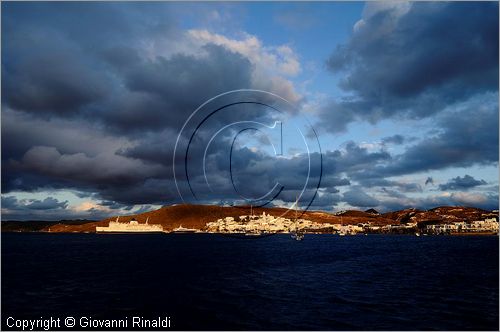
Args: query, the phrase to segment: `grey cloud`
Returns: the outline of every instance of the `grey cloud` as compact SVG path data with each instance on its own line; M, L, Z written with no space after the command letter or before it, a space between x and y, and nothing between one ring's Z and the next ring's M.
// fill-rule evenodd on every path
M15 210L45 210L62 209L66 209L68 205L68 201L60 201L52 197L48 197L43 200L33 199L26 199L20 200L13 196L2 196L1 199L2 205L2 209Z
M68 205L68 201L60 201L52 197L48 197L42 200L34 199L26 199L20 200L13 196L2 196L1 198L2 206L2 219L22 220L32 218L35 220L42 218L46 216L50 218L52 216L70 213L67 209Z
M353 189L346 191L343 195L343 200L352 206L359 207L375 207L379 205L380 201L364 192L361 188L357 187L353 187Z
M63 54L60 53L45 55L37 54L37 59L30 59L25 62L18 61L15 68L5 67L4 74L5 83L2 87L2 94L5 98L5 102L11 107L18 110L23 110L38 113L45 111L62 114L69 113L77 113L83 107L104 98L107 88L102 77L95 73L86 66L75 62L74 54Z
M20 168L39 173L51 177L69 179L75 182L88 182L101 185L105 184L118 186L126 184L132 184L149 177L161 176L164 171L161 166L146 165L139 161L125 158L117 155L107 155L101 154L94 157L89 157L83 153L69 154L61 154L55 147L35 146L26 152L19 164Z
M437 134L424 139L409 147L401 154L393 156L390 164L382 165L374 165L361 175L366 178L401 175L433 170L445 169L451 167L466 167L474 165L493 165L498 164L498 107L496 99L499 97L495 94L481 98L457 110L449 111L439 116L435 122L442 128Z
M415 208L425 210L439 206L465 206L481 208L487 210L498 209L498 187L494 191L486 192L454 192L450 194L428 195L424 196L412 197L406 195L400 191L382 188L383 195L379 195L378 198L380 202L379 209L382 211L392 211L410 208Z
M1 199L1 203L2 209L11 209L16 207L17 205L17 198L14 196L2 196Z
M130 210L134 207L131 205L125 205L114 201L104 200L99 203L99 205L104 206L110 209L119 209Z
M136 214L138 214L148 212L154 210L154 207L150 205L143 205L142 207L135 211L133 212Z
M252 87L251 77L253 68L248 59L219 46L208 44L191 54L184 54L182 49L154 54L144 45L150 42L158 47L164 43L181 43L185 35L175 27L168 11L159 11L165 6L145 6L102 4L62 4L57 6L36 4L31 7L24 4L11 4L5 8L4 42L10 46L2 48L3 94L3 104L15 110L27 112L45 119L55 116L77 117L87 122L98 122L121 134L129 135L147 130L160 130L168 127L178 129L193 110L209 98L226 91ZM137 14L131 15L130 9L136 7ZM36 7L37 17L29 16Z
M221 92L239 88L260 88L252 79L254 68L248 59L225 48L210 44L199 50L176 47L183 37L176 25L170 4L43 4L10 3L2 7L2 90L2 192L64 188L101 202L102 207L126 209L136 204L144 205L178 203L179 199L172 176L173 147L178 130L194 109L207 99ZM472 100L481 93L498 90L498 31L490 28L498 25L497 4L437 4L413 3L410 11L400 18L391 33L369 29L392 18L390 10L365 18L364 26L329 61L330 70L348 73L342 86L352 97L336 101L322 111L322 123L331 131L345 130L347 124L358 119L373 121L392 116L424 117L438 112L446 114L436 119L437 131L396 156L383 149L371 151L353 142L347 142L342 149L324 152L322 186L311 207L330 208L343 200L354 206L372 207L391 203L360 189L377 187L396 204L431 204L432 201L410 201L403 193L422 191L418 184L393 181L386 178L434 169L498 163L498 120L497 93L485 94L466 110L455 107L460 100ZM283 202L293 202L306 177L307 158L303 155L281 160L238 146L233 157L236 184L250 196L267 191L278 181L285 186ZM201 202L227 201L235 195L227 173L229 133L214 141L207 160L217 192L208 194ZM247 118L269 121L275 118L260 109L242 108L213 119L200 132L200 141L206 140L220 124ZM409 144L411 140L399 134L383 138L382 144ZM477 197L455 194L443 203L470 202ZM31 201L32 207L56 206L65 202ZM193 185L205 185L200 169L194 169ZM203 152L199 147L194 147L190 158L199 163ZM164 46L160 56L148 48L149 43ZM311 170L311 183L317 183L320 171L317 167ZM16 203L15 197L2 198L3 208ZM494 197L490 195L475 201L486 206ZM87 215L102 216L103 211L93 210ZM338 193L341 186L346 186L344 195ZM320 155L312 152L312 158L317 161ZM450 105L453 111L443 109L444 105Z
M465 100L478 93L498 90L498 3L438 3L412 2L407 13L402 13L397 6L387 6L383 9L367 15L357 24L352 35L346 44L338 47L328 61L328 67L335 73L345 73L340 86L352 95L325 107L321 112L324 121L317 123L334 132L345 130L346 124L355 120L361 120L374 122L389 117L398 117L423 118L439 112L447 105Z
M391 144L400 145L404 143L405 141L405 137L401 135L397 134L392 136L386 137L383 138L382 141L383 144Z
M31 200L27 205L26 203L26 208L31 209L39 210L58 209L64 209L68 206L68 201L60 202L58 200L51 197L48 197L43 200Z
M252 80L253 67L248 59L223 47L210 44L192 51L184 33L176 27L175 6L170 4L125 4L95 3L89 4L11 3L4 6L2 13L3 46L2 51L2 118L2 191L49 189L62 188L87 193L93 198L125 205L134 203L143 204L175 202L177 198L171 172L172 151L177 132L194 109L209 98L225 91L242 88L260 88ZM220 127L220 123L239 119L245 114L255 120L266 116L254 116L255 111L242 108L241 112L227 112L211 124Z
M2 66L5 80L3 97L2 122L2 191L68 188L79 191L99 193L94 198L116 201L122 204L176 202L171 170L173 147L177 133L185 120L201 103L217 94L235 89L252 87L251 77L253 68L249 60L222 47L209 44L197 52L185 54L172 48L162 56L151 55L144 43L154 41L156 45L177 43L185 36L176 27L169 10L161 11L158 6L141 5L132 13L129 5L95 4L66 4L56 5L44 4L9 4L4 12L4 39L10 47L2 47ZM236 112L228 112L217 121L226 123L242 117Z
M480 191L475 191L465 188L458 189L452 192L413 196L409 196L397 190L392 190L382 189L384 195L378 196L381 202L381 210L394 210L408 208L416 208L425 210L439 206L464 206L481 208L487 210L498 209L498 186L491 187L482 187Z
M474 187L487 184L487 182L483 180L478 180L473 177L469 175L465 175L462 177L458 176L449 180L447 183L439 185L439 189L443 191L452 190L467 190Z
M328 192L320 192L314 199L310 207L312 209L317 209L329 211L333 209L338 203L342 202L342 195Z
M380 189L383 193L392 198L401 199L407 199L407 196L403 193L397 190L392 189L388 189L384 187Z
M375 187L396 187L400 190L407 192L422 192L422 188L419 184L415 183L409 183L398 181L388 180L384 178L362 178L358 181L361 186L368 188Z
M125 205L134 205L138 204L147 205L153 204L158 205L162 205L178 203L182 202L175 188L175 184L172 179L152 178L148 178L133 185L123 186L103 186L95 189L98 193L99 197L105 200L112 201Z
M221 93L245 87L252 87L251 78L252 67L248 59L215 45L208 45L204 47L206 55L199 57L181 54L177 54L169 58L158 57L154 60L145 60L135 63L120 71L127 89L118 94L102 106L106 111L100 109L96 115L101 118L112 127L117 127L122 130L134 131L141 130L157 130L167 128L174 128L178 130L191 113L206 100Z
M344 151L338 150L325 152L324 160L326 171L326 173L332 173L336 172L338 173L345 172L352 175L362 172L374 164L391 162L390 161L392 157L387 151L381 150L373 152L368 151L368 149L360 146L353 141L349 141L345 143Z
M61 153L67 153L71 154L82 152L90 156L94 156L101 153L118 149L129 143L127 138L113 135L104 131L96 125L77 119L67 119L53 118L49 121L32 116L28 114L13 111L9 109L2 109L2 121L1 126L2 160L5 164L8 160L12 159L16 160L21 158L27 151L35 145L56 146Z

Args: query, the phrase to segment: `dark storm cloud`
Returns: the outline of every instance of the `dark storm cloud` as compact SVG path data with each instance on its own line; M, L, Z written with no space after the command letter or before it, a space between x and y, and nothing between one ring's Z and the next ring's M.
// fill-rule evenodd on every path
M63 209L67 209L68 201L60 201L52 197L48 197L43 200L34 199L24 200L19 200L13 196L7 196L1 198L2 204L2 209L17 210L40 210Z
M338 203L342 202L343 198L341 194L337 194L328 192L321 192L315 197L311 205L310 204L310 209L316 209L330 211L334 209L334 207L338 205ZM300 209L300 204L299 207Z
M336 187L344 186L348 186L352 183L346 178L342 178L338 177L333 174L324 174L326 175L322 178L321 185L322 188L326 188L328 191L328 188L333 188L334 192L338 191L334 188Z
M209 44L187 53L185 48L169 47L173 43L186 43L184 31L179 31L167 4L150 5L82 4L39 4L11 3L3 7L2 16L3 43L2 56L2 193L17 190L35 191L39 189L60 188L99 194L91 197L126 204L175 202L178 197L172 178L171 167L173 148L178 131L191 112L209 98L229 90L252 87L251 77L253 68L248 59L223 47ZM219 122L237 119L239 115L229 111ZM148 45L163 46L162 52L148 50Z
M109 185L96 188L99 197L105 200L114 201L120 204L126 205L147 204L165 205L182 202L176 190L175 184L172 179L154 178L148 178L134 185L126 186L109 186Z
M473 177L469 175L465 175L462 177L458 176L449 180L447 183L439 185L439 189L444 191L451 190L467 190L474 187L487 184L486 181L482 180L478 180Z
M498 165L498 134L498 106L495 100L499 97L495 94L486 98L480 98L472 103L468 103L459 109L444 113L437 118L436 123L441 127L437 134L424 139L415 144L410 146L401 154L392 156L391 162L384 165L376 164L358 175L364 178L374 178L409 174L426 171L443 169L451 167L468 167L474 165Z
M76 182L91 183L98 185L108 184L117 186L127 184L133 184L147 177L153 177L161 174L165 171L161 166L155 165L146 165L138 160L127 159L116 155L98 155L94 157L89 157L83 153L69 154L62 155L55 147L35 146L27 151L19 165L20 168L57 178L72 180Z
M344 150L326 151L324 155L324 161L326 173L332 172L330 173L338 172L336 173L346 172L350 175L362 172L373 165L390 162L392 157L387 151L381 150L370 152L368 149L357 144L353 141L349 141L345 143Z
M5 102L14 109L40 113L46 111L63 114L77 112L84 106L102 99L107 91L101 77L93 73L74 61L74 55L59 53L49 55L37 54L37 58L18 62L15 68L7 67L3 70L5 82L2 88L2 93L5 97Z
M31 200L26 206L26 208L31 209L39 210L58 209L64 209L68 206L68 201L59 202L58 200L51 197L48 197L43 200Z
M377 187L396 187L405 192L422 192L422 188L419 184L415 183L407 183L390 180L383 178L362 178L358 180L359 184L366 188Z
M343 200L352 206L359 207L377 207L380 203L380 201L364 192L361 188L354 186L351 190L347 191L343 194Z
M50 196L42 200L34 199L19 199L14 196L2 196L2 220L45 220L49 221L58 220L65 220L78 219L83 217L92 220L99 220L108 217L109 212L100 211L92 208L85 211L75 211L69 208L67 201L60 201L57 199Z
M67 189L86 193L90 197L97 199L112 200L125 205L171 202L178 196L173 192L174 185L172 180L166 183L162 179L171 177L171 173L158 164L147 164L137 159L132 159L113 154L99 154L95 156L89 156L83 153L67 154L62 154L54 147L35 146L26 152L20 161L12 161L2 164L2 189L3 193L16 190L29 191L34 191L46 189Z
M407 196L397 191L388 190L384 190L385 196L380 198L380 203L378 207L381 211L392 211L410 208L415 208L425 210L440 206L464 206L481 208L487 210L491 210L498 209L498 192L477 193L463 192L455 192L448 195L432 195L414 198Z
M14 191L35 192L39 190L47 190L70 189L78 191L83 195L89 196L96 189L91 186L65 179L49 177L45 174L37 172L32 172L24 168L18 167L20 165L9 163L2 163L2 193L8 193Z
M168 167L172 166L172 160L174 152L171 142L175 143L178 133L167 131L157 133L151 134L144 134L137 144L131 147L125 148L120 148L117 152L117 154L127 157L141 160L148 163L154 163L161 164Z
M207 172L210 185L223 197L235 197L235 191L245 197L261 197L270 191L273 187L277 186L273 193L277 193L279 188L283 187L282 191L277 198L285 202L293 202L305 187L305 192L302 201L311 201L316 191L316 186L320 180L319 155L311 155L311 168L308 173L309 156L305 154L297 155L291 158L281 158L257 151L253 151L246 147L233 150L232 165L232 179L229 170L229 151L219 150L215 157L217 157L207 161ZM348 184L348 180L325 174L322 186L329 185L328 192L337 192L336 186L342 186ZM203 175L199 175L193 187L205 188Z
M101 106L107 110L98 110L96 115L112 127L117 127L120 131L157 130L169 127L179 130L190 114L201 104L212 97L225 92L243 87L250 87L252 67L249 60L220 46L208 45L202 48L206 54L200 57L191 55L177 54L168 59L161 57L151 60L135 61L124 68L117 68L127 89L112 98Z
M126 158L112 152L127 145L127 141L119 137L113 137L81 122L74 123L65 120L59 121L55 118L49 123L23 116L12 116L12 112L2 112L2 192L7 193L11 191L30 191L57 189L69 189L81 196L99 199L94 193L101 191L106 191L109 198L109 192L114 192L119 196L124 196L121 192L144 187L144 179L158 177L169 177L171 173L165 167L138 159ZM131 199L124 202L130 205Z
M2 196L1 199L1 203L2 209L12 209L17 207L17 198L13 196Z
M99 202L99 205L110 208L111 209L119 209L130 210L134 207L131 205L129 205L129 206L118 203L114 201L105 201L107 200Z
M77 116L87 121L98 121L122 134L129 135L132 131L156 130L168 127L178 129L193 110L210 97L234 89L251 86L250 77L252 68L249 60L220 46L208 44L203 49L204 55L174 54L168 58L161 56L150 57L140 44L140 35L135 31L130 31L126 40L126 25L138 26L136 15L132 18L111 6L105 7L117 25L124 27L124 31L105 29L108 40L103 40L96 28L104 17L91 11L89 19L82 19L73 6L61 5L55 12L63 11L66 16L77 16L82 29L61 28L59 20L53 20L50 13L42 11L47 16L45 20L29 21L29 26L19 28L18 22L6 21L3 41L10 46L2 50L3 88L4 103L12 109L31 113L40 117L59 116ZM93 33L98 35L92 43ZM181 37L171 36L173 40ZM41 25L33 25L38 21Z
M15 110L27 112L42 118L57 116L76 117L88 122L100 122L120 134L129 136L137 131L160 130L168 127L178 129L193 110L209 98L226 91L253 86L250 80L253 68L248 59L219 46L208 44L190 54L184 53L183 49L168 48L169 44L189 43L185 38L185 32L177 29L166 4L137 6L133 5L97 4L34 4L30 6L22 4L8 4L4 9L3 42L10 47L2 47L3 95L3 105ZM147 45L155 45L156 51L149 50Z
M377 121L392 116L407 116L413 118L422 118L439 112L447 105L467 99L475 94L498 90L498 3L474 3L470 2L454 3L442 2L438 3L414 2L409 4L407 12L401 9L406 5L383 6L373 3L366 5L380 8L364 15L364 19L356 24L353 34L346 44L338 47L328 61L328 67L335 73L345 73L344 77L341 81L341 88L351 93L351 97L335 102L321 111L324 121L319 124L334 132L345 130L347 123L357 120Z
M104 131L100 127L84 121L78 120L70 120L53 117L48 121L34 117L29 114L14 111L6 109L2 109L1 136L2 134L2 160L4 163L11 159L20 159L33 145L54 146L63 154L71 154L82 152L90 156L94 156L103 152L117 149L125 144L126 140L121 137L115 137L108 132Z
M109 78L101 72L94 58L82 49L81 41L73 40L68 34L72 26L77 26L76 22L69 23L63 30L58 24L57 15L47 10L48 6L55 9L51 4L47 6L35 4L33 9L27 4L7 4L3 9L8 15L2 15L2 43L10 46L2 48L2 89L3 103L14 109L30 112L46 117L50 114L69 116L80 112L84 106L100 100L109 92L108 87ZM91 23L86 22L88 35L92 34ZM40 15L32 15L32 10L36 8Z
M382 143L385 144L389 144L400 145L404 143L405 141L405 137L401 135L397 134L396 135L385 137L382 139Z
M486 106L475 109L467 109L463 111L450 113L441 118L442 133L424 140L408 149L399 159L397 165L393 167L394 172L405 174L415 171L434 169L439 169L452 166L470 166L474 164L481 164L485 165L498 163L499 156L498 151L498 105Z
M169 12L170 4L165 4L57 3L7 3L2 9L2 192L65 189L98 202L103 209L130 209L138 203L147 211L152 205L181 203L172 175L173 149L179 130L192 111L209 98L225 91L242 88L264 88L254 81L255 66L247 57L211 43L196 47L185 40L186 34L177 27L174 13ZM391 9L366 18L364 25L343 48L336 51L329 62L330 70L347 72L343 86L353 97L324 110L322 122L332 131L343 130L348 123L365 116L372 121L399 114L418 118L442 111L443 105L474 97L483 91L496 91L498 82L491 72L498 68L498 42L490 40L499 33L490 29L495 13L469 4L418 4L396 22L393 30L377 31L377 23L391 21ZM498 161L498 107L491 100L498 97L485 94L470 108L448 113L437 120L438 131L415 144L406 136L394 135L383 138L381 150L373 151L350 140L337 150L324 152L321 187L312 204L311 208L330 209L342 202L359 207L422 205L434 203L478 202L486 207L494 197L454 195L446 200L412 201L404 194L423 191L419 184L386 179L392 176L410 174L432 169L479 164L489 165ZM236 187L250 197L260 196L278 183L285 187L279 199L286 203L294 202L307 177L308 155L302 154L283 159L238 145L232 155ZM207 167L215 193L209 193L197 203L234 202L235 194L228 169L230 139L233 132L224 133L214 140L208 152ZM11 218L24 217L53 218L57 216L76 217L66 203L53 199L21 201L12 196L2 197L2 207ZM259 120L271 125L275 118L267 111L248 107L221 113L201 128L196 142L206 142L221 125L242 119ZM198 167L204 152L200 146L193 146L189 159ZM196 168L191 180L194 186L205 186L202 168ZM310 175L310 185L319 182L320 170L313 161ZM385 145L399 145L407 150L395 156L388 152ZM97 207L85 211L88 218L108 216ZM395 200L384 200L364 189L374 189ZM309 191L300 202L311 199L315 192ZM321 156L313 151L311 158L317 162ZM449 63L443 60L445 53L451 55ZM182 157L175 165L184 165Z

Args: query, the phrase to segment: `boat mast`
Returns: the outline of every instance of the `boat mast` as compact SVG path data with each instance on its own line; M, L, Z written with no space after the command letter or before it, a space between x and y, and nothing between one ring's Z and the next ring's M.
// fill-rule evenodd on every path
M299 232L298 223L298 210L299 196L296 196L295 207L295 220L294 225L295 223L295 229L293 234L292 232L292 238L293 238L298 241L302 240L304 236L303 233Z
M296 196L295 207L295 231L297 234L298 230L298 215L297 217L298 211L298 196Z
M298 196L296 196L295 207L295 218L297 222L298 203Z

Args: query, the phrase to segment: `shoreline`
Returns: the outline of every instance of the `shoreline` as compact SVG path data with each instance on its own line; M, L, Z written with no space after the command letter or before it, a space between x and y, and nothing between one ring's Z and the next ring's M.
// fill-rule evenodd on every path
M27 233L31 234L35 233L44 234L84 234L107 235L111 236L116 235L188 235L204 235L208 234L239 238L249 238L247 239L266 237L276 235L286 235L290 236L294 233L286 232L255 234L247 233L231 233L209 232L200 231L198 232L101 232L79 231L61 231L57 232L41 231L9 230L2 230L0 234L12 234ZM468 232L444 234L423 234L417 235L414 233L368 233L346 234L342 235L337 233L319 233L311 232L313 233L304 232L303 235L319 235L344 237L381 235L390 236L402 236L425 237L430 236L434 237L453 236L499 236L499 234L494 232Z

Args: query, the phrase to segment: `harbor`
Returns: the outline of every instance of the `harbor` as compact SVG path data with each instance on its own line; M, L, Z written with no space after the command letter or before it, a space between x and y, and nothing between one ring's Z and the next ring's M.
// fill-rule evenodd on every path
M443 215L441 220L431 219L436 215L428 215L424 220L422 214L413 211L400 215L394 220L386 218L382 224L378 214L371 211L362 213L354 211L331 214L327 221L320 219L312 220L307 216L318 216L313 213L309 214L305 213L299 218L298 210L290 214L294 216L272 215L273 210L264 210L258 214L253 213L236 216L227 216L203 223L199 222L195 227L191 221L187 226L183 226L183 222L174 220L164 227L166 221L158 216L150 223L150 217L137 217L123 216L129 221L121 221L119 216L105 224L95 225L95 232L100 234L121 233L167 233L171 234L194 233L229 234L235 235L256 236L286 233L291 234L294 239L301 240L304 234L333 234L341 236L352 235L381 234L436 235L497 235L499 231L498 212L469 214L467 218L462 215L454 215L444 213L463 213L464 209L456 208L441 208ZM138 222L139 218L144 222ZM358 217L348 217L354 215Z
M110 221L108 226L100 227L96 225L96 233L159 233L164 232L162 225L153 224L149 224L147 218L144 224L139 223L137 220L133 219L128 222L120 222L118 216L115 221Z

